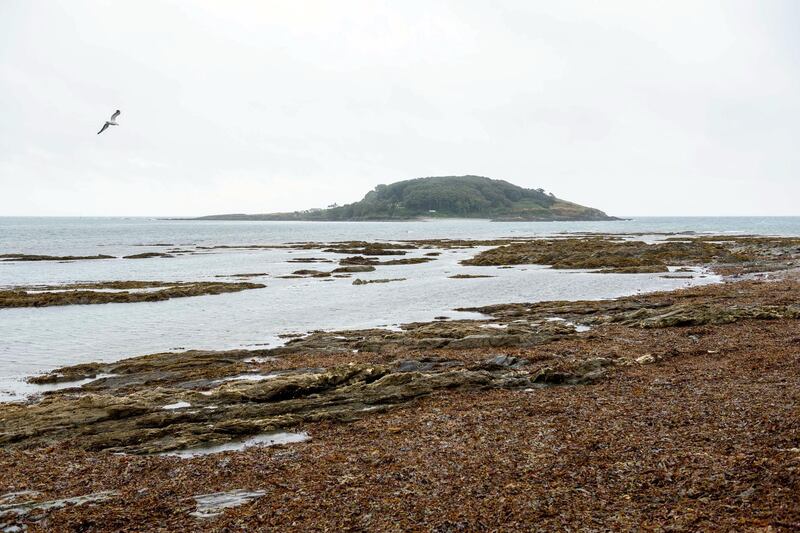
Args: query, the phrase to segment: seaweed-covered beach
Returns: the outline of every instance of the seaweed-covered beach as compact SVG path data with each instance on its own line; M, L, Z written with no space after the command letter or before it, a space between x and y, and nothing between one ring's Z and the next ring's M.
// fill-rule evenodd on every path
M628 244L633 238L585 236L545 241L488 243L470 262L491 261L495 266L540 261L542 249L571 263L593 261L593 268L669 266L669 275L698 275L697 266L724 274L724 282L607 300L514 302L465 310L485 318L408 323L396 328L308 332L291 336L282 346L253 350L193 350L66 366L32 378L33 382L63 387L20 403L0 404L0 523L9 528L92 531L285 529L322 530L481 530L634 529L791 531L800 528L800 277L797 273L798 242L786 238L663 239L664 245ZM393 250L434 247L434 243L407 243L400 246L375 246L376 257ZM361 242L338 246L341 257L370 248ZM477 244L436 242L436 249Z
M719 529L793 531L800 522L800 330L796 315L649 328L609 324L537 347L429 351L442 359L474 364L500 355L529 361L525 366L559 369L566 375L588 360L606 371L587 382L536 387L460 386L432 391L378 412L305 421L293 429L312 437L305 442L190 457L119 454L82 449L82 434L27 446L22 439L0 451L0 475L6 523L25 524L33 530L152 530L294 528L313 530L357 529L510 530L669 528L676 530ZM679 301L719 296L735 307L780 306L799 300L800 286L795 278L776 281L730 283L668 296ZM234 491L254 492L260 495L208 518L195 518L199 495ZM275 365L297 367L341 364L347 356L292 354ZM42 502L101 493L101 501L16 511L18 502ZM386 364L380 353L356 358L362 364ZM400 351L389 359L420 360L420 354ZM9 411L4 408L3 425L7 432Z

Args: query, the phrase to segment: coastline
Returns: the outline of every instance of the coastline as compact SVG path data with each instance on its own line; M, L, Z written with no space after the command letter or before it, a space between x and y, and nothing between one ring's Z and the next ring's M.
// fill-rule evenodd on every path
M34 530L249 529L365 529L510 530L582 528L591 523L608 529L653 528L669 522L675 530L729 529L790 531L800 523L800 325L800 278L796 239L730 237L725 249L703 237L687 246L683 235L677 245L624 244L618 238L588 240L605 252L567 240L498 242L467 261L501 265L540 261L543 245L558 251L559 263L568 269L602 256L598 269L621 268L635 259L635 269L718 261L708 267L726 275L725 282L611 299L498 304L465 310L487 317L481 320L438 320L405 324L397 328L315 332L294 336L277 348L149 354L113 362L73 365L34 378L45 385L79 383L21 403L0 405L0 525ZM381 268L381 255L399 255L433 243L382 244L357 242L309 245L306 250L333 249L350 263L355 253L378 254L368 261ZM231 504L216 508L206 502L221 499Z
M728 318L722 319L693 325L665 324L655 330L613 321L532 346L497 346L487 349L440 349L358 352L358 359L384 365L387 359L417 360L434 352L440 360L485 361L487 355L526 359L528 365L563 372L587 361L610 360L598 378L575 384L546 384L542 387L446 388L382 410L363 412L361 417L303 422L297 429L310 435L310 441L192 457L142 456L82 450L73 438L44 446L6 445L0 456L0 493L34 491L39 502L72 496L106 494L103 501L20 515L9 523L68 530L90 523L89 530L119 530L245 527L358 528L402 530L424 522L426 527L523 530L533 523L545 529L602 524L609 528L651 527L668 522L676 529L718 528L792 530L800 519L800 448L800 383L796 345L800 341L797 318ZM770 308L797 303L800 285L796 272L640 297L647 307L662 311L666 302L690 311L700 303L724 302L725 309ZM207 519L193 517L194 496L234 490L261 491L262 495ZM348 359L344 352L314 351L308 346L261 367L321 367Z

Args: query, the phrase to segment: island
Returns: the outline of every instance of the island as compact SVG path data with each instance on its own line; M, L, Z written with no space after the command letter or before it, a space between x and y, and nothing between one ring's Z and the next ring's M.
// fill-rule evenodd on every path
M386 185L379 185L365 195L362 200L341 206L333 205L323 209L311 209L300 211L262 214L225 214L199 217L192 220L354 221L397 220L413 220L427 218L486 218L498 221L592 221L621 220L608 215L600 210L563 200L541 189L527 189L504 181L481 176L468 175L427 177L405 180Z

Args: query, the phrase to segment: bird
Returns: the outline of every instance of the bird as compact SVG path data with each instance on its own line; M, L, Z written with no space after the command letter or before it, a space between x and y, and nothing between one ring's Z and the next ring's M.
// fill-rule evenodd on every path
M116 118L120 115L120 110L117 109L111 116L109 120L105 122L105 123L101 129L96 133L98 134L102 133L104 131L110 126L117 126Z

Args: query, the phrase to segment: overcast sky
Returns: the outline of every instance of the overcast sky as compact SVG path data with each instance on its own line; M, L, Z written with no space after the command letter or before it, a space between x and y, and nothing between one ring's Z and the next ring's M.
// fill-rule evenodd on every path
M558 197L599 208L613 215L800 215L800 1L497 1L297 1L66 1L0 0L0 215L198 215L215 213L284 211L356 201L376 185L421 176L477 174L554 192ZM121 109L120 126L95 134L116 108Z

